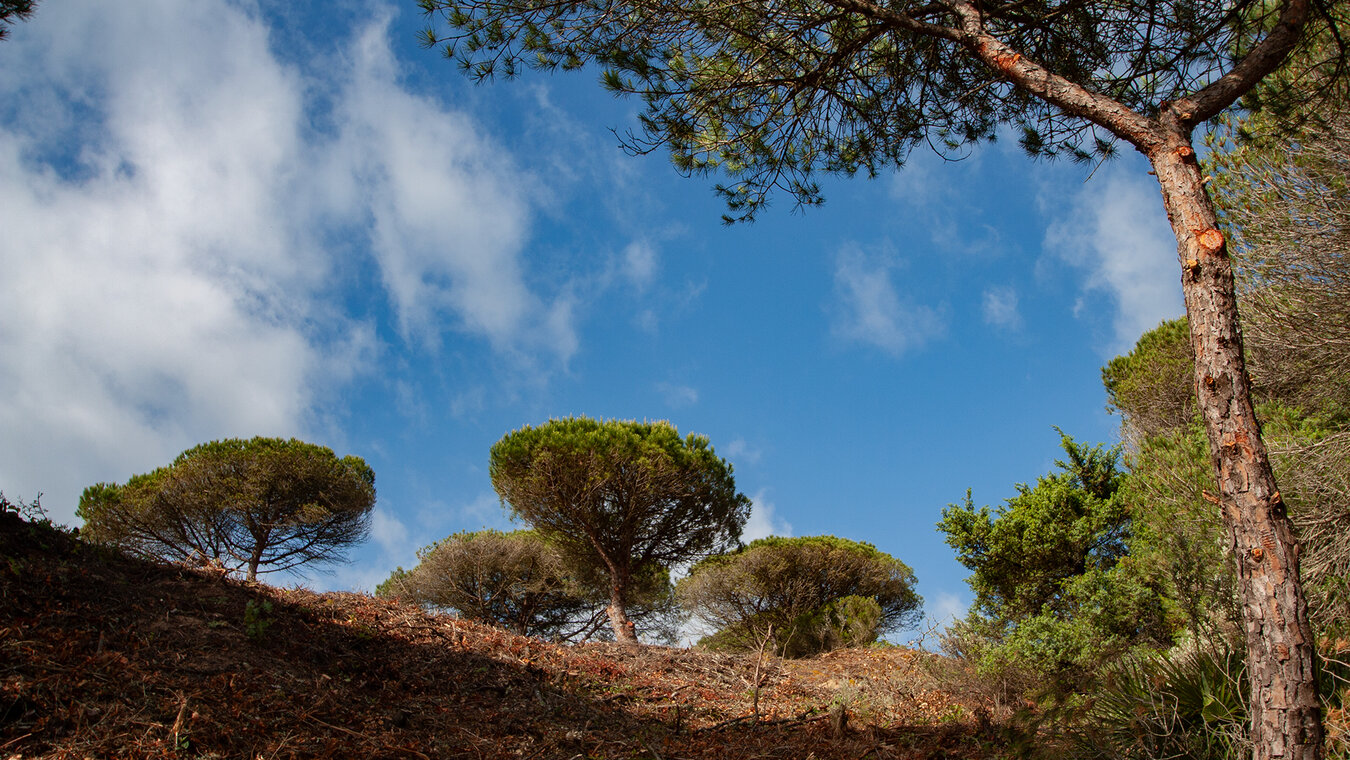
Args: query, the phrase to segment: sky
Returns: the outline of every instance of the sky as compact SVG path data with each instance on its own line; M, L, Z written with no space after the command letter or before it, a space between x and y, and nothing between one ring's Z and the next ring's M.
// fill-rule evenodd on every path
M709 438L755 506L742 538L831 534L871 543L914 568L930 625L964 614L972 599L963 569L934 527L944 507L966 497L994 507L1055 466L1061 429L1082 441L1114 443L1119 421L1106 412L1099 368L1152 327L1183 312L1174 242L1145 161L1131 152L1098 167L1030 161L1011 139L945 157L919 147L904 168L870 179L827 179L825 206L802 211L783 195L755 223L724 227L713 178L681 178L664 155L628 156L615 136L635 127L640 104L604 93L595 70L475 84L415 38L425 21L412 0L118 0L47 0L0 45L0 489L12 500L37 498L56 522L71 524L83 488L150 471L204 440L260 436L297 437L365 458L378 477L370 537L344 564L284 582L367 592L426 545L458 531L513 527L486 474L489 447L511 430L565 416L663 421Z

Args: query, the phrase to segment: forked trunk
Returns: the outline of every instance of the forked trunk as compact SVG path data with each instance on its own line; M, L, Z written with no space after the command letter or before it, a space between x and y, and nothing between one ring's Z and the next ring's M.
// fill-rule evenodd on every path
M1299 547L1276 486L1255 413L1245 366L1231 262L1189 138L1179 130L1149 154L1177 240L1185 300L1195 358L1195 382L1198 405L1203 414L1219 489L1218 502L1235 560L1246 637L1252 736L1256 759L1318 760L1322 755L1322 725L1314 672L1315 647L1299 576Z

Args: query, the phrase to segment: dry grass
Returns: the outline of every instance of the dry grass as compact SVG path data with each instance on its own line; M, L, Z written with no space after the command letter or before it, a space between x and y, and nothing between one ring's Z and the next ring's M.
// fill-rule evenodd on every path
M1000 756L986 703L979 695L944 692L935 655L898 648L842 651L809 660L791 661L656 647L631 649L612 644L555 645L365 595L288 590L238 582L209 572L137 561L87 545L62 533L0 514L0 758L300 758L342 756L381 758L796 758L975 758Z

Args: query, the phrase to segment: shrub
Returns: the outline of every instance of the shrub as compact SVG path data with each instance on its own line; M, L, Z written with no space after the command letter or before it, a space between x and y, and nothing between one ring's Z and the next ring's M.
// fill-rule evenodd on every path
M770 637L779 655L798 658L841 647L864 645L915 620L923 600L914 591L915 578L910 567L868 544L830 536L813 537L760 539L731 554L714 556L695 565L688 576L677 585L676 594L682 608L716 632L699 642L704 647L731 650L753 650Z
M575 566L551 543L534 531L524 530L510 532L484 531L458 533L418 551L419 564L411 570L397 569L376 590L377 595L403 598L429 608L453 610L463 617L501 627L520 634L558 640L577 640L603 635L604 609L609 597L602 578L588 568ZM632 601L634 619L646 620L661 641L672 635L670 622L661 619L671 606L669 576L653 565L639 572Z

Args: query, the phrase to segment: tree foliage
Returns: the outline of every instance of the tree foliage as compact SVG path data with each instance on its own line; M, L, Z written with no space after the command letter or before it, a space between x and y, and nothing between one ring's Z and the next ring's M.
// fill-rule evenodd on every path
M1239 122L1231 121L1216 136L1208 167L1215 178L1215 200L1233 238L1239 289L1254 381L1266 402L1261 413L1283 492L1305 545L1303 568L1311 611L1321 628L1345 632L1350 615L1350 122L1350 79L1297 67L1298 79L1261 86L1257 92L1265 101L1282 96L1298 101L1312 90L1331 90L1335 96L1318 109L1262 110ZM1338 40L1323 36L1313 41L1312 50L1339 50Z
M1159 594L1138 574L1127 556L1131 529L1130 513L1120 491L1123 477L1118 468L1119 450L1088 447L1062 434L1062 445L1069 460L1056 462L1060 471L1041 477L1034 486L1018 485L1018 493L995 513L987 507L976 509L969 494L963 504L947 506L938 525L962 564L974 572L968 581L977 596L970 616L954 632L963 650L987 671L1026 668L1066 691L1081 689L1102 665L1134 648L1170 645L1171 633Z
M514 76L524 67L576 69L595 62L603 68L606 88L643 98L642 134L629 136L629 148L642 152L668 147L675 166L686 173L723 172L731 182L718 187L736 217L752 218L775 188L789 192L802 204L822 202L816 171L868 174L903 163L911 147L925 142L946 151L997 138L1001 125L1010 125L1031 154L1084 160L1114 154L1118 127L1093 122L1077 103L1088 92L1147 117L1210 86L1269 35L1283 6L1251 0L1170 0L1166 2L952 2L900 5L841 0L762 4L637 0L621 3L454 0L420 0L430 20L423 43L439 47L473 77ZM1187 114L1194 124L1212 113Z
M1290 136L1276 114L1259 113L1242 122L1228 122L1217 135L1209 161L1216 198L1232 239L1248 355L1264 429L1284 499L1305 543L1302 568L1314 620L1324 631L1350 616L1350 463L1350 280L1347 276L1350 247L1350 139L1350 99L1341 96ZM1113 408L1122 413L1126 437L1135 442L1129 457L1131 498L1139 507L1136 555L1163 579L1197 635L1233 631L1233 591L1226 565L1230 558L1217 509L1203 494L1217 491L1204 448L1202 431L1186 413L1195 391L1177 365L1191 362L1184 317L1143 335L1132 353L1115 359L1102 371Z
M830 536L811 537L758 539L732 553L708 558L695 565L677 585L676 594L682 608L715 631L700 644L721 649L750 650L769 640L783 657L803 657L836 648L868 644L915 621L923 601L914 589L915 577L909 566L868 544Z
M1208 166L1215 176L1215 200L1233 238L1245 331L1255 381L1270 395L1310 411L1350 414L1350 96L1345 96L1290 138L1282 134L1273 119L1259 113L1218 133Z
M522 530L507 532L485 530L455 534L418 551L419 564L409 571L398 568L376 590L377 595L402 598L432 609L453 610L463 617L501 627L523 635L566 641L583 640L603 632L604 608L609 596L601 581L583 567L579 573L557 549L534 531ZM669 575L655 566L639 576L632 597L632 618L652 623L658 639L670 640L673 615Z
M18 21L26 20L31 17L35 10L37 4L35 0L0 0L0 40L5 39L9 31L9 26Z
M374 472L357 456L337 457L331 449L293 439L261 438L216 440L185 451L170 465L129 479L125 484L99 483L84 490L76 515L85 520L85 535L92 540L115 545L142 555L181 561L205 561L244 571L250 581L260 573L283 571L307 564L341 561L345 549L362 541L367 534L369 514L375 503Z
M1194 362L1187 321L1182 318L1166 321L1143 335L1129 353L1113 358L1101 372L1108 397L1108 409L1122 416L1122 430L1125 440L1135 443L1142 438L1185 426L1196 421L1197 406L1193 384Z
M464 618L486 622L523 635L565 639L578 625L578 620L594 607L569 575L560 555L533 531L502 532L486 530L478 532L458 533L418 551L419 563L410 572L399 568L377 590L377 595L402 597L428 607L454 610Z
M1109 409L1122 417L1122 438L1128 443L1124 460L1129 473L1121 489L1132 515L1129 552L1136 567L1162 591L1172 618L1182 623L1192 638L1220 649L1231 644L1239 625L1231 555L1220 518L1212 501L1217 490L1203 428L1197 414L1193 379L1193 360L1186 318L1170 319L1142 335L1129 353L1113 358L1102 371Z
M730 464L716 455L707 438L692 434L684 438L667 422L598 421L586 418L556 419L538 427L524 427L505 436L491 450L490 476L504 504L556 546L576 568L586 568L605 577L609 593L608 611L617 640L631 643L637 641L627 610L639 576L653 567L666 568L724 550L735 543L749 515L750 501L736 490Z

